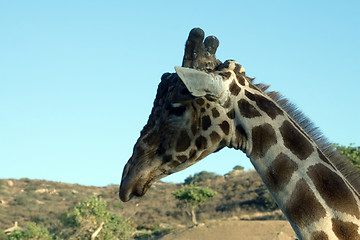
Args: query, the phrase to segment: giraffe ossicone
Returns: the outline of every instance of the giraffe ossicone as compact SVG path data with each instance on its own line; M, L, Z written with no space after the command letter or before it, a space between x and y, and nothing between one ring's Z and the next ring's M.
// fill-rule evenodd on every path
M303 115L277 93L266 91L267 86L253 83L252 79L246 76L244 68L234 60L228 60L223 63L214 56L219 43L216 37L207 37L204 41L204 32L197 28L192 30L186 43L182 67L175 67L176 73L165 73L162 77L148 122L144 127L134 147L133 153L124 169L119 193L121 200L128 201L134 196L143 196L154 181L188 167L224 147L239 149L246 153L252 163L300 239L360 239L360 182L359 173L350 166L344 168L345 161L340 158Z

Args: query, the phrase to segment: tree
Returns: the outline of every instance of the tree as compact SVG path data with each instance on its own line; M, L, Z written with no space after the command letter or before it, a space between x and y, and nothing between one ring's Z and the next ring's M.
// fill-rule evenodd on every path
M26 240L30 239L47 240L53 239L55 237L51 234L50 234L46 228L33 222L30 222L25 230L20 230L18 229L13 231L9 236L9 240Z
M355 167L360 170L360 146L354 146L354 145L352 142L348 147L337 144L335 144L336 149L343 155L346 156Z
M234 166L233 170L244 170L244 167L239 165L235 165L237 166Z
M93 196L86 200L77 204L71 211L63 215L62 220L66 228L62 234L67 239L96 239L118 239L128 239L134 231L129 222L116 215L112 214L107 208L107 204L101 197Z
M204 171L200 171L202 172L196 173L192 176L191 175L184 180L184 183L187 184L196 183L204 181L208 179L210 179L218 176L217 174L210 172Z
M190 184L190 185L180 188L182 189L174 190L172 193L177 199L183 202L187 205L189 205L191 209L191 213L192 221L196 226L197 223L196 215L195 213L195 209L199 207L200 205L204 203L217 194L217 192L207 187L200 187L193 185L195 184Z

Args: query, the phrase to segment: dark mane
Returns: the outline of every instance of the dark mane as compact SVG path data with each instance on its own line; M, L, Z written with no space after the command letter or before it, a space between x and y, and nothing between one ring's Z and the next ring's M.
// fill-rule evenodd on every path
M315 126L311 120L297 108L295 104L292 103L284 97L279 93L274 91L267 91L270 85L259 84L255 84L252 78L247 79L256 87L263 92L277 103L282 109L286 111L289 115L308 135L318 146L319 148L329 160L343 175L360 195L360 172L347 160L345 156L341 155L337 149L336 151L335 145L327 140L319 129L319 128Z

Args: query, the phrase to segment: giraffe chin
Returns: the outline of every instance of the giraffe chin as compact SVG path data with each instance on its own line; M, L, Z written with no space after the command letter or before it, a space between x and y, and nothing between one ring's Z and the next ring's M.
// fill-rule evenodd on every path
M123 179L120 186L120 190L119 194L120 198L123 202L126 202L132 199L134 196L139 197L143 196L148 190L151 186L153 181L147 181L143 179L138 179L138 181L132 182L127 181L127 179Z

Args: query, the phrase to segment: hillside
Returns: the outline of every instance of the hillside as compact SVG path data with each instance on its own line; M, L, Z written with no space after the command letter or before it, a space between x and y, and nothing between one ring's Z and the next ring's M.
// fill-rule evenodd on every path
M149 229L155 226L164 225L174 228L191 225L190 219L183 208L179 207L178 202L171 193L175 189L180 188L182 184L175 184L159 182L155 183L146 195L141 198L136 198L126 203L119 202L118 193L118 186L113 185L105 187L94 187L39 180L22 179L18 180L10 179L1 179L0 184L0 229L10 228L16 220L20 226L24 226L29 222L35 222L43 225L53 232L61 227L60 216L71 208L77 203L93 195L101 196L108 203L108 207L112 212L130 220L133 225L139 229ZM202 222L211 219L284 219L283 215L278 211L260 179L255 171L247 171L235 170L224 176L217 176L199 183L200 186L207 186L218 192L217 196L202 206L198 211L198 221Z

